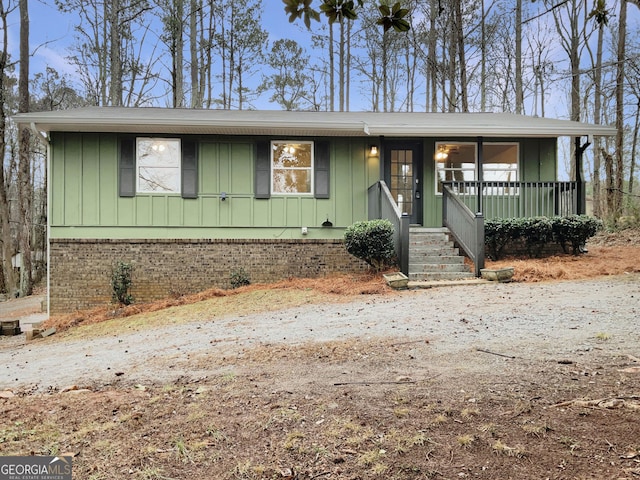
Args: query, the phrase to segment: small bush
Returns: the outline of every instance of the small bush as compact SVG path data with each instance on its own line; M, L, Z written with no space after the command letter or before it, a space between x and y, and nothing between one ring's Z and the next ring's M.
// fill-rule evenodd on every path
M231 273L230 280L231 285L232 289L236 289L240 287L250 285L250 279L249 274L242 268L238 268L240 269L235 270Z
M112 301L121 305L129 305L134 302L134 298L131 293L132 279L133 265L125 262L118 261L112 270L111 279Z
M602 227L602 221L585 215L574 215L567 217L556 217L552 219L553 223L553 231L556 241L561 245L564 252L567 253L566 245L570 243L573 255L577 255L582 252L582 249L588 239L596 234Z
M364 261L377 271L384 269L391 264L395 256L394 241L393 236L394 232L394 228L390 221L386 220L372 220L354 223L346 229L344 238L347 251L352 255Z
M516 219L493 219L485 221L485 243L487 246L489 251L489 255L494 261L500 258L503 248L513 239L519 237L519 232L517 226Z
M517 225L520 235L524 240L526 249L529 256L536 257L540 256L544 246L553 240L553 226L551 220L546 217L534 217L532 218L526 218L518 219Z
M553 242L558 243L567 254L567 245L571 245L573 254L576 255L582 252L582 248L588 239L596 234L603 224L600 220L584 215L573 215L565 217L550 217L493 219L485 222L485 244L492 259L496 260L500 258L503 248L514 240L523 240L529 256L539 256L546 245Z

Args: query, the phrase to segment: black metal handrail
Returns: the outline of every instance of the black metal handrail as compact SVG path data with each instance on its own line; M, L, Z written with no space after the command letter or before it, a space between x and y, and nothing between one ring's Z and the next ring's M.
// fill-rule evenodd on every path
M394 245L400 269L406 275L408 275L409 265L409 235L410 217L400 211L389 190L385 182L381 180L368 187L368 217L370 220L375 219L386 219L390 221L394 227Z

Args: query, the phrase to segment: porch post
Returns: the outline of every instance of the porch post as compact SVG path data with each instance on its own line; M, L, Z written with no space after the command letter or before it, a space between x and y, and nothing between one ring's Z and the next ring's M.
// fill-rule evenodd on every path
M586 149L591 143L588 138L585 143L581 145L580 141L580 137L575 137L575 160L576 182L577 186L576 191L577 200L576 198L576 214L581 215L586 213L586 193L583 169L583 154Z
M482 182L483 184L483 137L479 136L477 139L477 157L476 161L477 183L478 186L477 191L477 203L476 201L477 208L475 213L483 213L483 197L482 193L483 189Z

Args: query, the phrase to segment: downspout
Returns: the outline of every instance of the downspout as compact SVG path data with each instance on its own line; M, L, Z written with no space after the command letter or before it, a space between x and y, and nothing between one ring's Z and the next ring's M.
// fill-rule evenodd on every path
M581 137L575 137L575 166L577 190L576 188L577 197L576 214L581 215L586 214L586 192L583 168L583 153L591 144L592 138L588 135L587 140L584 144L581 144Z
M44 147L48 149L48 148L50 141L49 137L43 132L39 131L36 126L35 122L31 122L29 126L31 131Z
M477 139L477 157L476 161L477 183L478 186L477 191L476 213L482 214L483 210L483 197L482 199L483 183L483 137L479 136Z
M483 171L483 137L479 136L477 139L477 173L478 177L477 206L477 210L475 213L475 253L474 272L476 277L481 277L481 271L485 265L485 239L484 226L483 203L483 182L484 178Z

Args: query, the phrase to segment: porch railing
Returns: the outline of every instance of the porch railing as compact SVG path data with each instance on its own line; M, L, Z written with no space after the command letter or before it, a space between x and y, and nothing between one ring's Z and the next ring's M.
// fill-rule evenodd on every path
M443 187L443 223L449 230L458 244L466 253L474 263L474 272L476 276L480 276L480 270L484 268L485 251L484 240L484 218L482 213L474 213L457 195L453 190L451 185L445 184Z
M394 225L394 245L400 269L405 275L408 275L409 265L409 235L410 217L402 214L395 202L385 182L381 180L369 187L368 192L368 216L370 220L375 219L387 219Z
M579 213L579 195L578 182L573 181L565 182L501 182L497 181L483 182L455 181L445 183L458 198L474 212L482 212L485 219L548 216L565 216Z

